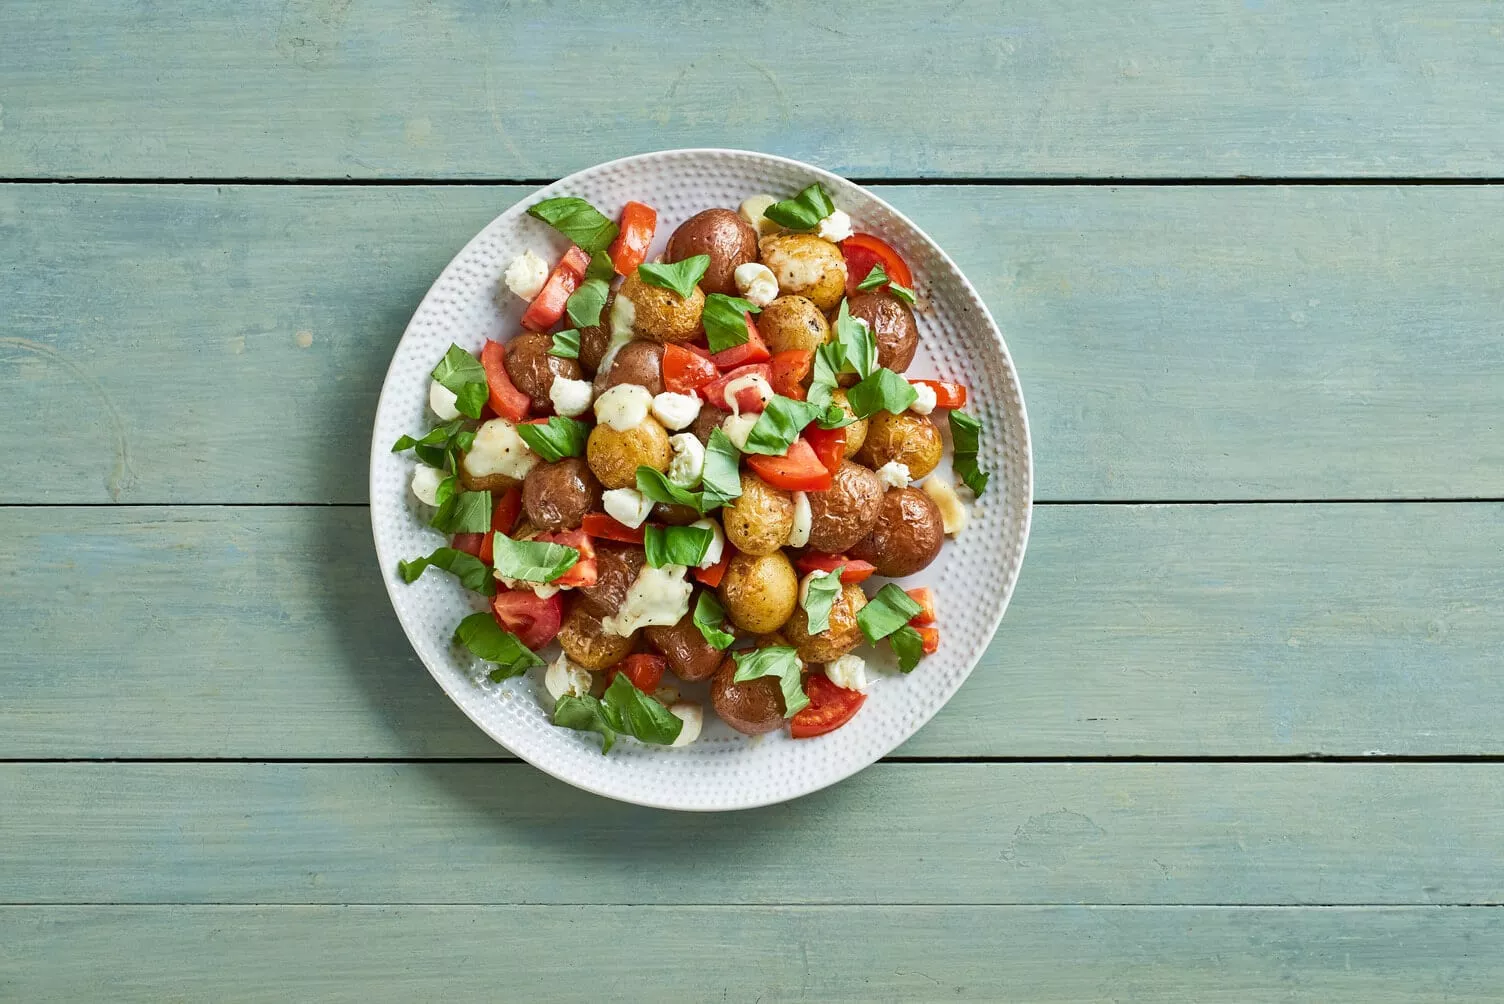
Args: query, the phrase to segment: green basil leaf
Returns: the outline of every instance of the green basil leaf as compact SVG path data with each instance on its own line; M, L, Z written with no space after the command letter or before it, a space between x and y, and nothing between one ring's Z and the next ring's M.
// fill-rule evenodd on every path
M870 643L875 643L903 627L923 608L895 584L888 583L862 607L857 616L858 624L863 634Z
M528 214L552 226L589 254L604 251L617 236L618 226L584 200L576 197L556 197L541 201L528 208Z
M825 415L826 408L808 401L799 401L776 395L768 401L747 437L745 452L773 456L784 456L793 442L810 423Z
M465 421L462 417L436 427L419 439L404 435L397 440L392 449L394 453L412 449L420 461L436 469L457 470L458 454L471 448L475 433L465 427Z
M979 498L988 486L990 473L981 471L977 462L982 426L980 420L964 412L953 410L948 414L954 449L953 470Z
M857 285L859 290L871 290L890 282L889 278L883 265L879 262L873 266L866 277Z
M843 297L834 326L834 341L842 347L843 370L848 370L865 378L877 369L877 350L875 338L866 322L850 315L847 301Z
M432 567L454 574L465 588L486 595L494 595L495 587L490 568L473 555L450 547L440 547L427 556L399 563L399 574L407 584L416 581L427 568Z
M552 344L547 354L555 357L577 359L579 354L581 334L578 329L566 329L555 333L552 337Z
M702 317L702 322L707 336L709 348L713 354L747 343L750 336L745 314L749 312L755 314L760 312L761 308L746 299L718 293L707 294Z
M812 382L806 397L808 401L823 407L831 406L834 391L838 386L838 375L844 363L844 349L836 341L822 343L815 351L812 366Z
M569 297L566 303L566 309L572 323L579 327L591 327L600 324L600 316L610 291L608 281L597 278L587 278Z
M498 664L488 675L493 682L521 675L530 668L544 665L544 661L528 648L513 634L501 628L490 613L480 612L468 616L456 627L453 641L463 645L473 654L486 661Z
M682 730L683 722L659 701L637 689L625 673L618 673L606 690L601 701L616 730L646 743L664 745L673 744Z
M858 418L867 418L881 410L886 410L894 414L901 414L909 408L917 398L917 393L909 382L898 374L885 368L880 368L847 391L847 398Z
M582 456L585 450L589 429L585 423L572 418L556 415L549 417L545 424L519 423L515 427L519 437L543 460L550 463L566 458Z
M490 395L484 369L473 354L452 343L445 355L431 373L432 378L456 395L456 409L471 419L478 419Z
M643 465L636 469L636 489L646 497L656 502L689 506L703 513L704 499L702 493L686 490L668 481L664 474L649 466ZM707 465L709 461L707 453Z
M889 636L889 643L898 657L900 670L905 673L911 672L923 658L922 639L917 630L907 624Z
M890 282L888 288L890 293L908 305L913 306L916 302L916 295L912 290L895 282Z
M820 221L834 212L834 205L820 183L816 181L793 198L775 203L764 210L764 216L790 230L805 231L814 229Z
M476 492L456 492L451 484L450 493L447 497L443 494L441 482L440 496L442 501L430 523L432 527L446 533L483 533L489 531L493 506L492 497L490 491Z
M575 548L545 541L519 541L499 533L493 536L493 560L497 576L527 582L546 583L551 582L568 572L580 558L580 552Z
M648 564L657 568L675 564L695 569L704 558L714 537L713 531L705 527L683 526L655 527L649 526L645 528L644 547Z
M835 600L841 594L842 588L840 576L846 566L842 565L829 572L812 574L806 587L803 605L808 621L807 633L813 635L828 630L830 626L829 616Z
M702 474L701 511L705 512L734 500L741 496L741 482L739 468L741 453L722 430L718 427L712 430L706 446L706 456Z
M791 717L810 703L803 689L801 676L802 666L793 647L772 646L765 648L732 652L737 667L733 682L744 682L766 676L775 676L779 678L785 706L785 718Z
M586 279L599 279L609 283L615 276L615 269L611 258L603 251L598 251L593 253L585 274Z
M578 731L594 731L602 736L602 755L608 753L617 739L617 730L600 700L590 695L580 696L565 695L558 699L554 711L553 724ZM626 674L619 674L620 679Z
M708 268L710 261L709 255L695 255L675 263L644 263L638 267L638 274L642 281L648 284L673 291L682 298L688 298Z
M459 489L459 480L457 476L451 475L440 481L435 493L436 507L441 507L455 495Z
M723 629L726 618L724 609L712 591L701 590L694 609L692 620L708 644L718 650L724 650L734 642L735 636Z

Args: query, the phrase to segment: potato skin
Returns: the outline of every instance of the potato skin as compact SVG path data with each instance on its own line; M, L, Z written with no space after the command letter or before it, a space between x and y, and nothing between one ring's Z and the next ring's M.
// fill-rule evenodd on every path
M847 301L851 316L865 320L872 331L878 352L878 365L902 374L911 364L917 348L918 336L917 326L911 308L885 291L872 290L858 292Z
M742 683L733 682L737 667L735 659L728 655L721 663L711 681L711 700L716 713L731 727L744 734L755 735L777 730L784 722L784 704L779 681L772 677L762 677Z
M587 373L595 374L598 369L609 346L611 334L611 326L610 317L617 291L612 290L608 295L598 324L580 329L580 347L578 361Z
M727 539L738 551L752 555L769 555L785 546L793 526L794 512L793 496L790 492L772 487L749 471L742 471L740 476L742 495L722 507L721 518Z
M938 429L927 417L908 412L896 415L886 411L879 411L868 418L869 425L864 444L855 458L875 470L892 461L903 462L909 469L911 479L917 480L931 473L939 463L943 452L943 441Z
M884 496L877 521L871 533L848 551L849 556L872 562L878 575L899 578L914 574L928 566L940 552L944 537L942 516L937 506L921 488L891 488Z
M648 642L665 657L669 667L681 680L692 682L703 681L714 675L722 660L722 653L707 642L692 620L692 614L687 614L671 627L650 626L643 629Z
M829 628L812 636L808 631L808 616L802 606L797 606L784 628L784 632L802 660L809 663L827 663L854 649L864 639L857 621L857 613L868 601L861 587L853 583L842 585L841 592L831 607Z
M469 474L462 462L457 469L460 481L465 490L474 492L485 491L496 493L503 493L518 486L523 482L504 474L494 474L481 476Z
M823 312L809 298L798 295L781 295L766 307L755 317L758 331L772 353L793 350L813 351L831 338L831 327Z
M583 458L571 457L552 463L538 463L528 474L523 483L522 507L530 522L538 529L551 532L574 529L580 526L584 515L601 508L601 486Z
M636 468L643 464L665 472L672 458L672 452L666 431L658 421L650 416L638 425L624 432L619 432L604 423L597 424L592 430L587 440L586 455L590 469L606 489L636 487Z
M656 395L663 392L662 371L663 345L657 342L634 340L622 346L615 355L609 372L597 372L594 383L597 396L611 387L621 384L635 384L645 387L651 394Z
M701 513L689 506L662 502L654 504L650 516L651 520L670 526L687 526L702 518Z
M730 620L740 629L759 634L775 632L786 622L797 604L798 580L792 565L781 550L766 555L736 554L731 559L718 590L719 596Z
M636 642L636 632L626 638L608 634L603 631L600 618L576 601L565 618L557 639L561 647L571 660L587 670L603 670L616 664L630 654Z
M688 341L696 335L700 328L705 299L704 294L698 286L692 289L689 297L681 298L673 291L645 283L635 271L623 281L616 294L630 299L634 307L633 329L637 335L659 342Z
M868 419L859 419L845 427L846 435L845 445L843 453L846 459L852 459L863 445L868 434L869 424ZM855 412L850 404L844 389L836 389L832 395L832 401L838 405L848 417L855 417Z
M596 557L598 577L595 585L578 589L577 604L598 617L614 616L619 610L627 594L646 562L644 548L631 545L621 546L607 546L603 544L597 547Z
M505 345L504 368L514 386L529 397L532 409L535 413L543 415L552 414L554 410L549 391L555 378L580 379L582 375L581 365L576 360L549 355L548 351L552 345L552 336L541 332L523 331Z
M702 406L699 414L688 430L692 434L703 444L708 445L711 433L716 429L720 427L725 418L729 416L730 412L707 403Z
M846 264L840 248L832 242L808 233L784 233L763 238L760 248L761 261L774 273L782 293L804 296L813 302L819 310L828 311L836 307L845 292L847 280Z
M739 265L758 260L757 232L734 210L712 207L688 219L675 230L668 244L665 257L668 262L677 262L701 254L709 255L710 263L699 285L704 292L738 295L733 273Z
M808 546L816 551L837 554L845 551L870 533L876 522L885 486L871 469L849 461L844 461L833 476L831 488L825 491L807 493L811 514L811 524Z

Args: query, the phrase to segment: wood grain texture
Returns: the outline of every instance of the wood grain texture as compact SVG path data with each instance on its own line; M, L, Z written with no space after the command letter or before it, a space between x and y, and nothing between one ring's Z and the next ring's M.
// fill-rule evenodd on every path
M342 764L146 763L0 764L0 903L137 903L818 904L1497 905L1504 873L1497 850L1504 800L1497 764L1304 764L879 764L835 787L780 806L721 815L671 813L602 800L520 764Z
M919 756L1503 754L1495 713L1504 698L1497 657L1504 644L1504 504L1301 506L1044 507L1038 510L1022 582L1000 632L962 692L898 753ZM419 757L504 755L449 702L410 650L376 576L365 509L340 507L150 509L0 509L0 591L8 637L1 659L0 757Z
M1347 0L1316 9L1259 2L1217 5L1171 0L1116 10L1085 0L994 3L960 0L941 7L884 0L826 3L815 14L795 0L768 0L718 12L664 0L495 4L444 0L415 6L402 0L266 0L183 13L176 6L121 0L74 6L39 0L7 0L0 49L0 175L14 177L531 178L556 176L622 154L680 146L730 146L779 152L859 176L1497 176L1504 173L1504 100L1493 83L1504 69L1498 9L1479 0L1437 6L1414 0L1376 5Z
M612 1000L777 1001L1182 1001L1243 1003L1251 1000L1399 1002L1492 1001L1504 976L1504 913L1497 909L1387 908L839 907L230 907L104 907L0 907L0 991L25 1001L310 1000L361 1002L474 999L597 1002L607 986ZM644 951L640 939L600 937L599 931L649 930L657 951Z
M1497 305L1504 300L1504 189L1432 187L1129 187L897 187L880 189L954 255L996 313L1019 365L1036 442L1037 497L1047 500L1504 497L1504 343ZM47 428L47 436L21 437L7 452L2 502L364 502L369 425L391 350L429 283L466 239L527 190L521 188L92 186L0 186L0 299L8 324L0 340L1 412L13 427Z

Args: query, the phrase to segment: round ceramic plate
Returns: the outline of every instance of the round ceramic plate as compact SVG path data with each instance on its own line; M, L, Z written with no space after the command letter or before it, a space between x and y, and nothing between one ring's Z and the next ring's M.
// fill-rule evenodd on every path
M1028 427L1019 382L999 330L978 295L950 258L910 221L867 190L807 164L757 153L701 148L653 153L605 163L562 179L507 209L468 243L443 272L419 306L395 352L380 397L372 444L370 489L371 515L380 568L402 626L421 659L449 696L489 735L529 763L580 788L624 801L683 810L724 810L776 803L820 789L853 774L898 747L941 708L971 672L999 624L1019 572L1030 524L1032 476ZM555 261L568 245L562 236L525 213L526 206L553 195L581 196L613 218L628 199L646 202L660 214L652 258L682 221L708 207L736 207L747 196L763 192L786 198L818 179L859 231L874 233L893 245L913 269L918 295L919 351L908 377L938 376L966 384L971 392L967 410L985 423L979 465L993 475L988 491L972 508L972 523L959 537L948 541L936 562L904 585L929 584L936 593L942 644L907 677L896 672L889 653L859 649L876 673L865 705L849 724L823 737L794 741L783 732L750 739L729 729L707 708L703 736L689 747L671 749L623 739L603 757L597 735L555 728L539 671L496 685L487 680L484 665L450 642L456 624L485 601L436 570L407 585L397 575L398 560L424 555L444 542L408 488L415 460L390 448L402 434L420 435L436 421L426 408L429 374L451 342L476 352L486 339L505 341L518 330L523 303L499 286L507 262L527 248ZM687 696L703 695L703 689L685 686Z

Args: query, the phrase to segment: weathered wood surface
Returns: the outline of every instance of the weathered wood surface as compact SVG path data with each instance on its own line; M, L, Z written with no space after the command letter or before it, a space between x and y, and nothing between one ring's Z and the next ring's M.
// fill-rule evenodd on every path
M220 5L185 16L179 5L122 0L84 4L6 0L0 52L4 75L0 177L532 178L557 176L618 155L677 146L734 146L787 154L856 176L1498 176L1504 173L1504 101L1496 84L1504 67L1498 11L1490 2L1338 2L1315 7L1258 2L1209 6L1185 0L1117 7L1083 0L955 1L942 7L894 0L842 0L812 8L795 0L772 0L720 10L662 0L477 3L460 0L285 0Z
M1504 977L1504 911L1494 908L856 907L611 907L583 906L159 907L0 907L0 992L27 1002L204 1000L398 1002L466 999L551 1001L643 1000L878 1001L1168 1001L1245 1003L1252 1000L1402 1002L1494 1001ZM601 936L627 931L652 932L641 938Z
M1504 189L1469 187L898 187L881 190L955 255L999 318L1020 367L1036 443L1037 497L1047 500L1504 497L1504 343L1498 306L1504 299ZM1 502L364 502L369 426L391 350L425 289L464 240L528 190L518 187L0 186L0 376L8 427L48 430L46 435L12 437Z

